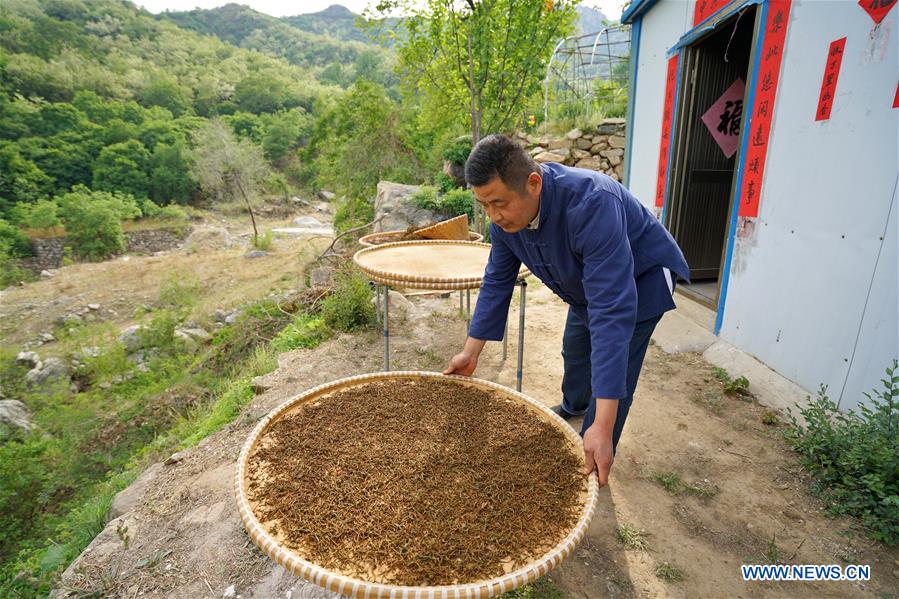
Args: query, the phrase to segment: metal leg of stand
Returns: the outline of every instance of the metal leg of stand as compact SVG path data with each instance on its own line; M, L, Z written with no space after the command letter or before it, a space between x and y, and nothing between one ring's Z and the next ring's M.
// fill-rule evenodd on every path
M383 326L384 348L384 371L390 371L389 362L389 285L383 285L384 298L383 299Z
M381 288L380 284L376 283L375 284L376 311L376 317L379 321L381 317Z
M503 347L502 360L504 363L507 357L508 341L509 316L508 312L507 315L504 335L503 338Z
M470 307L471 299L471 290L467 288L466 293L466 331L470 327L471 315L471 305Z
M518 352L517 377L517 391L521 392L522 387L523 365L524 338L525 316L526 292L527 282L523 280L521 283L519 321L519 335Z
M460 317L464 314L463 293L462 289L459 292L459 313Z

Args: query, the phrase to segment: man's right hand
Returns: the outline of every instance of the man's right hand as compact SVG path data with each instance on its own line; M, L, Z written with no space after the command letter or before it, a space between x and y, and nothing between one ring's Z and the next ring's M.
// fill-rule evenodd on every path
M476 355L463 351L452 358L448 367L444 370L443 374L447 375L452 374L456 374L470 377L477 367L478 359Z
M461 352L453 357L448 367L442 373L446 375L455 374L466 376L471 376L477 366L479 356L484 347L486 341L468 337L464 346Z

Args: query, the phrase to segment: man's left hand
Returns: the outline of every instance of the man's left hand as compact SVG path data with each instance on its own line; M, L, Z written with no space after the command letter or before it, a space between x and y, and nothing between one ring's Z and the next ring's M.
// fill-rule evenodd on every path
M583 438L585 461L585 467L582 474L588 475L596 469L600 488L607 485L609 475L614 459L612 439L611 432L605 431L596 423L585 431Z

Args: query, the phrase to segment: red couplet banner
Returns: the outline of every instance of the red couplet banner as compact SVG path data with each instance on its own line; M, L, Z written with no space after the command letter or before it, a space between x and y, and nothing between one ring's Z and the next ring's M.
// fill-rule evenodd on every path
M659 159L656 198L655 206L661 208L664 204L666 185L668 160L671 138L671 128L674 106L679 55L677 54L668 59L666 84L665 91Z
M730 3L733 0L697 0L694 9L694 18L693 25L697 25L726 5Z
M747 132L749 136L740 196L739 216L758 217L759 202L778 81L792 0L770 0L765 27L764 41L761 49L760 66L755 82L755 96Z
M830 118L831 110L835 96L838 78L847 38L842 38L831 42L828 52L815 120L818 121L828 120Z

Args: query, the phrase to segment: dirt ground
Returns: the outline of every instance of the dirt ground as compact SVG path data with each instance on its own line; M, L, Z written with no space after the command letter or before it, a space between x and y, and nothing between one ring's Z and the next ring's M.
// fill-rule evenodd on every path
M668 355L652 345L609 483L601 492L598 512L579 550L549 576L569 598L638 597L888 597L899 589L899 553L868 541L848 520L823 517L819 502L807 493L808 482L774 427L762 423L766 409L759 404L722 396L710 366L695 354ZM93 591L108 597L220 597L229 593L244 597L324 598L334 596L293 576L274 564L251 543L240 522L232 488L238 452L258 419L304 389L343 377L382 369L382 343L379 330L333 339L314 350L298 350L281 355L278 370L257 381L259 393L234 422L184 453L172 465L155 465L126 492L127 511L110 524L64 575L57 596L77 596L66 591ZM414 298L411 310L392 312L391 368L440 370L464 340L465 322L458 314L458 295ZM550 405L558 404L561 375L560 345L566 307L540 285L532 285L528 295L523 392ZM870 564L872 577L870 582L750 583L741 581L739 564L768 563L773 559L796 564ZM518 312L513 306L508 360L501 360L501 343L488 344L476 376L514 386ZM658 474L678 474L686 486L706 492L669 492L653 478ZM615 537L620 527L643 532L644 549L629 549ZM683 581L665 581L655 571L665 563L680 571Z

